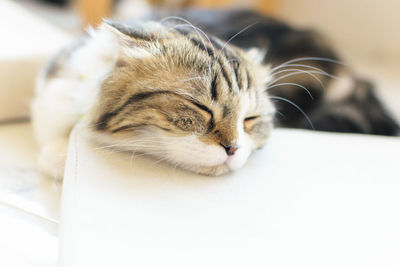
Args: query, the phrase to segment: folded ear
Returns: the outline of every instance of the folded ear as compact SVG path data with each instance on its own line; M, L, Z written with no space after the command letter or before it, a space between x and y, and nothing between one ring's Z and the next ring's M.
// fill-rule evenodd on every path
M159 39L164 37L166 33L162 26L153 22L148 22L127 24L115 21L103 20L103 22L92 36L96 38L96 32L108 36L106 41L118 46L119 51L126 55L134 57L142 57L154 55L158 52L156 46L148 44L153 43Z
M252 47L246 50L246 52L249 58L259 65L254 74L258 76L257 81L261 82L261 84L257 87L261 90L264 91L265 85L272 79L271 74L271 67L270 65L263 62L265 58L267 51L267 50L263 48Z
M112 33L119 38L123 40L133 42L131 41L144 42L152 42L158 39L165 37L166 33L164 27L158 23L152 22L145 22L129 23L129 24L113 21L103 19L103 23L100 26L101 29L108 31Z

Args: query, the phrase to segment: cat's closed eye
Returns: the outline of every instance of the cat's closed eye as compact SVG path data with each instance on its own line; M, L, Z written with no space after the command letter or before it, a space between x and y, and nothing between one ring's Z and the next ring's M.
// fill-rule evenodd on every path
M189 117L184 117L180 118L174 122L176 126L177 126L183 130L189 131L194 129L192 128L195 128L196 121L193 119Z
M245 118L243 123L244 129L247 133L248 132L252 129L255 124L259 123L261 115L254 115L254 116L250 116Z
M261 116L259 115L255 115L257 116L250 116L245 118L244 120L245 122L257 119Z

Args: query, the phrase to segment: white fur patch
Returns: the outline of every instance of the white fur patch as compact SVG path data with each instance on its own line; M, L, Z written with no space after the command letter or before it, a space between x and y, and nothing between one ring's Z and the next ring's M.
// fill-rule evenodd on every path
M138 47L133 47L135 48L123 48L123 50L124 54L133 58L148 58L153 56L153 54L151 53L146 49Z
M208 145L200 141L197 136L193 135L182 137L169 137L165 136L161 138L164 142L164 146L159 149L166 152L168 156L169 161L180 165L197 166L215 166L224 163L227 158L227 155L225 151L221 146L217 145Z
M53 178L58 179L63 179L66 158L68 143L68 138L63 138L61 139L56 139L50 142L47 142L41 149L38 159L38 167L41 172Z
M240 112L238 118L237 126L238 136L237 145L239 148L232 157L231 156L227 162L228 167L232 170L240 169L246 162L248 158L255 146L253 142L244 130L243 122L246 115L249 109L250 103L249 95L244 92L240 100Z
M80 84L73 80L58 78L47 82L43 92L33 100L31 107L32 119L32 124L36 138L40 144L44 144L58 138L67 137L70 131L79 118L79 115L81 111L77 105L75 100L73 91L79 89Z
M266 49L262 49L254 47L253 47L247 50L247 52L248 56L255 62L258 64L262 63L265 57L267 52Z
M118 49L115 37L110 33L103 31L97 30L91 32L92 38L76 50L66 62L62 62L62 68L56 76L47 79L43 76L39 77L37 84L36 97L31 105L32 123L36 138L42 147L39 157L39 168L44 172L53 176L62 177L65 157L61 156L66 153L67 145L66 145L70 131L84 113L90 109L97 96L101 83L106 75L110 72L116 60L118 53Z
M352 91L354 84L353 79L349 74L345 73L340 73L342 74L339 74L337 79L332 79L327 90L325 97L328 101L339 101L349 96L352 92Z
M54 138L68 135L70 131L81 115L85 113L91 107L97 96L101 83L106 75L110 72L115 62L118 52L118 48L114 37L110 32L96 30L91 33L92 39L88 40L84 45L76 50L62 67L61 73L55 77L45 80L38 80L37 95L32 105L33 123L38 140L42 143L49 141Z

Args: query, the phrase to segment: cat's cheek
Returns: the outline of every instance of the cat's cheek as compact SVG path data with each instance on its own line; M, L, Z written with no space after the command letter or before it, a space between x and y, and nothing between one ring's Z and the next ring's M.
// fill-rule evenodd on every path
M190 135L185 137L171 138L161 137L162 141L164 144L165 153L167 154L170 161L176 164L179 164L183 166L215 166L224 163L227 158L227 155L222 147L215 145L208 145L200 141L196 135Z

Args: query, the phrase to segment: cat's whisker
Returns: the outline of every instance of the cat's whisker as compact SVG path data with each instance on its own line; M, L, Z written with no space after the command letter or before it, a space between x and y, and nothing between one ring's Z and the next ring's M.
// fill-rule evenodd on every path
M211 109L214 105L214 99L212 99L210 105Z
M196 32L196 33L200 39L203 46L207 54L209 54L208 48L207 47L205 43L203 38L202 38L197 30L199 29L196 30L194 26L190 24L191 25L187 24L178 24L180 25L176 25L171 28L174 28L175 29L179 27L189 27L193 28ZM208 64L209 71L211 74L211 63ZM213 52L215 55L215 51L213 47Z
M290 85L299 87L305 90L313 101L314 99L314 98L309 90L305 87L299 84L295 83L279 83L281 84L276 84L268 87L266 90L277 87L281 86Z
M122 149L111 149L107 148L102 150L103 151L110 151L110 150L123 152L138 151L142 149L157 149L160 147L156 146L131 146L127 145Z
M156 151L158 152L154 151L148 152L136 151L132 151L136 157L147 156L161 155L165 155L166 153L162 151ZM129 152L131 152L130 150Z
M141 152L137 153L136 151L132 151L131 160L131 167L133 167L133 161L134 157L149 156L154 156L161 159L155 161L152 165L156 164L163 161L168 160L167 155L167 153L163 151L157 151L145 152Z
M324 85L322 81L315 75L313 74L320 74L324 76L327 76L331 78L339 80L344 80L338 77L334 77L334 76L324 72L314 71L307 71L300 69L288 69L286 70L282 70L275 73L275 75L278 74L286 72L292 72L288 74L278 77L274 80L268 82L267 85L271 85L279 81L289 77L298 75L303 74L307 74L311 76L317 81L318 81L321 86L322 90L326 90ZM273 74L272 77L274 76Z
M203 39L198 31L199 29L194 26L191 24L177 24L179 25L175 25L171 27L171 28L175 29L181 27L189 27L196 31L196 33L202 42L203 46L207 53L209 53L208 49L204 41L204 39Z
M285 116L283 113L277 110L274 111L279 115L284 118Z
M210 54L206 45L203 38L202 38L201 34L207 39L210 44L214 55L215 55L215 49L210 39L206 33L199 28L195 26L187 20L186 19L174 16L169 16L171 17L167 17L162 20L161 19L161 23L169 19L173 19L185 22L187 24L180 24L172 26L173 29L175 29L179 27L189 27L193 29L194 30L201 41L204 48L208 55L209 54ZM208 65L209 71L211 74L211 61Z
M229 64L231 62L236 62L240 63L238 59L234 58L232 58L228 60Z
M111 144L113 145L108 145L97 147L94 149L97 150L111 148L115 147L122 146L126 145L128 142L119 142L121 143Z
M186 79L180 81L183 82L183 83L195 80L204 80L205 78L206 77L198 76L197 77L193 77Z
M225 42L222 46L221 50L219 51L218 56L214 59L217 60L222 56L224 51L229 43L235 38L243 32L255 25L259 23L257 22L256 22L249 25L248 25L242 29ZM215 75L217 70L215 68L214 75ZM231 62L232 59L229 59L228 62ZM224 67L222 66L221 66L222 68Z
M245 31L255 25L259 23L258 22L254 22L256 23L253 23L249 25L248 25L242 29L237 33L230 38L225 42L220 51L220 54L222 54L222 53L227 46L232 40Z
M155 166L155 165L165 161L168 161L169 160L168 157L161 157L160 159L156 161L151 165L152 167Z
M298 105L291 101L285 98L277 96L269 96L270 99L274 99L283 101L290 104L296 108L296 109L300 111L307 121L313 130L315 130L314 126L311 121L309 117L307 115Z
M292 73L293 75L306 74L312 76L312 77L320 82L322 81L314 74L319 74L323 75L324 74L318 71L310 71L299 69L285 69L280 71L279 71L272 75L271 76L276 78L276 79L269 82L269 83L273 83L285 76L285 78L290 76ZM285 72L289 72L291 73L280 76L276 77L277 75ZM289 76L286 76L287 75Z
M287 64L281 63L283 64L278 65L273 68L270 69L270 73L273 74L277 71L283 68L292 67L298 67L311 68L315 68L313 69L320 71L324 71L321 69L310 65L302 64Z
M306 72L311 73L320 74L327 77L337 80L343 80L343 79L339 77L328 73L318 68L313 68L315 67L308 66L310 68L315 70L309 71L311 70L297 69L285 69L277 71L276 71L273 73L268 74L273 77L274 76L281 73L291 71L295 71ZM284 67L297 66L296 64L295 64L292 64L290 65ZM302 67L303 67L303 65L299 65ZM304 65L305 68L307 65Z
M98 147L93 148L96 150L101 150L108 149L112 150L111 149L119 146L123 146L125 144L112 144L114 145L110 145Z
M166 153L164 152L157 153L153 152L135 153L137 152L133 151L131 156L130 159L130 167L133 168L134 163L134 159L135 157L148 156L153 156L160 157L157 155L166 155ZM158 160L152 164L152 166L157 163L161 162L163 160ZM165 158L166 157L161 157L161 159Z
M217 57L214 58L214 61L218 61L218 59L222 56L224 51L229 43L235 38L243 32L255 25L259 23L257 22L256 22L249 25L248 25L242 29L225 42L222 46L222 47L219 52L217 56ZM218 70L215 68L214 69L214 76L216 76L218 71L218 75L221 70L222 69ZM228 63L233 61L237 59L228 59ZM225 67L221 65L221 68L223 68ZM214 53L215 55L215 52Z
M121 153L126 152L126 150L114 149L104 149L99 151L102 153L103 155L103 153L106 154L110 154Z
M204 31L199 28L195 26L189 21L188 20L181 17L175 16L168 16L161 20L160 23L162 23L166 21L166 20L173 19L184 22L188 25L194 30L195 30L198 36L202 41L204 47L207 53L208 53L208 49L205 44L203 38L201 38L200 33L205 37L211 46L214 56L215 54L215 48L209 37ZM211 74L211 63L209 63L209 70Z
M294 71L296 71L285 75L283 75L267 83L271 85L272 85L277 82L284 79L289 77L298 75L302 74L306 74L309 75L317 81L318 81L321 86L322 89L325 90L325 87L321 80L315 75L312 73L320 74L322 74L321 73L314 71L306 71L298 69L292 69L288 70L282 70L281 73L285 72ZM279 74L278 72L277 74Z
M127 148L139 149L143 148L152 149L158 149L165 143L161 143L161 142L159 143L150 143L134 144L128 144L123 146Z
M304 61L319 61L326 62L347 66L344 62L328 58L318 57L299 57L301 58L297 58L289 60L271 69L271 72L273 72L278 68L285 66L289 64Z
M156 140L148 140L142 139L136 142L123 142L115 144L98 147L94 148L97 150L113 148L118 147L151 147L158 147L163 144L164 144L164 142ZM154 146L151 145L155 144L154 145Z
M302 64L289 64L284 66L274 69L276 70L272 72L269 74L274 75L279 70L283 68L292 67L297 67L310 69L318 71L324 74L329 77L341 80L341 78L332 74L329 73L325 71L320 68L314 66Z
M329 74L320 69L316 68L310 70L308 69L304 69L307 67L305 67L306 65L305 64L303 68L295 68L295 65L297 64L292 64L285 66L274 71L269 73L270 76L275 76L280 73L285 72L292 70L308 71L312 71L317 72L323 74ZM311 69L311 66L310 67Z
M160 21L161 24L167 20L173 19L181 21L186 23L191 26L194 30L201 33L205 37L212 47L213 48L213 52L215 53L215 49L209 37L203 30L198 27L195 26L189 21L188 20L181 17L175 16L168 16L164 18Z

